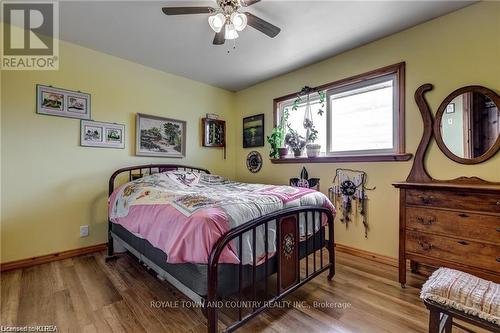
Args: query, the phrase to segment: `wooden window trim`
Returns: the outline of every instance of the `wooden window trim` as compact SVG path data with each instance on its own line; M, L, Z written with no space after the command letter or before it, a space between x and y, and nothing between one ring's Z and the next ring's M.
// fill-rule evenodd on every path
M330 163L353 162L388 162L407 161L411 159L413 155L410 153L406 153L404 154L379 154L357 155L324 156L317 157L313 158L305 157L288 157L281 159L271 159L272 164L309 163Z
M300 157L296 158L272 159L271 163L322 163L345 162L368 162L391 161L407 161L411 159L413 155L405 152L405 62L401 62L360 74L339 80L331 82L315 87L316 90L325 90L336 89L348 85L365 82L365 81L392 74L396 77L398 85L397 95L398 103L398 141L396 149L396 153L388 154L345 155L326 156L322 156L315 158ZM277 126L277 116L279 103L295 98L299 92L295 92L290 94L273 99L273 125Z

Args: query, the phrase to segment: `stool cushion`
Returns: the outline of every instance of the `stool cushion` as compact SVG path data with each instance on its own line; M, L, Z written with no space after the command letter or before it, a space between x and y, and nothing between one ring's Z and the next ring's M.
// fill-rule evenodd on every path
M466 314L476 316L500 326L500 285L474 276L460 271L446 268L441 268L436 270L422 287L420 297L425 300L430 300L460 311L462 311Z

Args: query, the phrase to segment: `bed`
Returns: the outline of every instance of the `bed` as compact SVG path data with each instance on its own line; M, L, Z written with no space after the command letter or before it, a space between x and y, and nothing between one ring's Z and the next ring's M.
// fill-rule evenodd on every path
M113 258L115 253L127 251L134 255L147 267L154 270L159 278L167 280L191 300L201 305L207 318L208 333L217 333L221 300L230 299L236 313L233 321L225 325L224 332L233 331L274 303L326 270L330 281L334 275L333 218L336 210L326 196L316 190L295 187L231 182L204 169L170 164L157 164L128 167L115 171L109 181L109 207L108 258ZM250 309L242 305L246 299L254 301Z

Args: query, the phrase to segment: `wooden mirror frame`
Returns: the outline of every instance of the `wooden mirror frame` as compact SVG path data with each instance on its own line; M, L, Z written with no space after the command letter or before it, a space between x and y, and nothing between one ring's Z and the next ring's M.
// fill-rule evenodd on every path
M472 158L464 158L456 155L450 151L444 142L441 132L441 127L442 117L449 103L456 97L468 92L475 92L480 93L489 98L493 101L500 111L500 96L492 90L482 86L465 86L454 91L446 97L440 105L437 112L436 111L434 126L434 136L437 144L441 150L449 159L462 164L477 164L486 161L497 153L500 148L500 134L497 138L495 142L485 153L480 156Z
M433 85L429 83L426 83L417 88L414 95L415 101L419 109L423 123L423 133L414 158L412 167L406 181L408 183L422 183L445 184L470 184L490 186L491 185L496 186L500 185L500 182L490 182L477 177L461 177L450 180L440 180L432 178L427 171L425 164L425 157L433 137L435 124L431 110L426 98L425 99L425 94L433 89Z

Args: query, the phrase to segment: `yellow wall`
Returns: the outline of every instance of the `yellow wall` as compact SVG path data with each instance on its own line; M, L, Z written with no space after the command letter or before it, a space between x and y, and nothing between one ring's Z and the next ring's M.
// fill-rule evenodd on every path
M298 174L302 165L272 165L267 158L269 147L258 149L264 156L264 166L259 174L246 172L245 157L252 149L242 149L242 117L265 112L267 135L272 127L272 99L298 90L305 85L314 86L406 60L406 96L407 151L415 153L422 131L422 123L412 95L419 85L429 82L435 84L435 90L428 95L433 111L448 93L460 86L477 83L500 91L500 3L480 3L397 34L244 90L236 94L64 42L60 46L60 71L1 72L1 263L9 261L106 242L106 214L107 180L114 169L129 165L156 162L176 162L206 167L216 173L248 182L287 183L289 178ZM328 164L312 164L307 166L311 175L322 177L322 191L326 191L337 167L364 169L369 173L369 186L378 186L370 195L368 211L371 228L368 239L364 239L362 226L356 221L347 231L341 223L336 223L336 241L343 244L390 256L397 256L398 202L397 191L391 187L391 182L406 179L412 162L382 163ZM92 94L92 112L94 120L124 123L127 127L126 150L79 147L79 120L35 114L35 83L84 91ZM134 157L135 116L138 112L182 119L188 121L187 157L183 160L140 157ZM447 159L432 145L430 171L435 178L451 178L463 175L474 175L500 182L500 155L478 166L457 165ZM219 113L228 121L228 158L224 161L221 149L201 148L199 122L205 112ZM90 224L90 237L79 239L79 225Z
M107 218L106 204L107 196L107 182L112 172L121 167L147 163L178 163L205 167L214 172L234 177L235 151L235 119L233 111L234 93L156 70L68 43L60 42L60 71L3 71L1 82L1 139L2 143L1 162L2 173L1 202L3 208L1 218L1 261L4 262L106 242ZM94 120L122 123L126 125L126 146L125 150L79 147L80 125L79 120L35 114L35 87L37 83L87 92L92 95L92 116ZM135 115L138 112L187 120L187 158L181 159L135 157ZM206 112L217 113L227 120L229 150L225 161L221 148L202 148L200 142L200 119ZM79 239L79 225L90 224L90 237Z
M442 100L452 91L459 87L472 84L484 85L500 93L500 2L483 2L350 51L238 92L236 96L236 109L238 113L238 133L242 131L241 117L265 112L265 130L268 135L272 128L272 99L297 91L305 85L315 86L403 61L406 61L406 132L407 152L415 153L422 133L422 123L418 109L413 99L414 92L420 84L431 83L436 87L427 97L434 112ZM321 177L321 191L326 192L332 181L336 168L341 167L365 170L369 176L369 186L376 186L377 190L369 192L368 214L370 229L368 239L364 238L363 226L358 220L347 229L338 220L335 227L336 239L338 243L389 256L396 257L398 244L398 192L391 186L391 182L405 180L411 167L411 162L313 164L306 165L311 176ZM465 166L454 163L439 152L437 146L433 144L428 160L430 174L436 178L449 179L464 175L479 176L492 181L500 181L500 153L487 162L476 166ZM253 149L242 149L242 140L238 134L236 168L238 179L243 181L271 183L287 183L290 177L297 176L302 168L302 164L274 165L265 158L263 169L255 175L248 173L244 165L245 157ZM258 150L266 157L269 150L267 146Z

